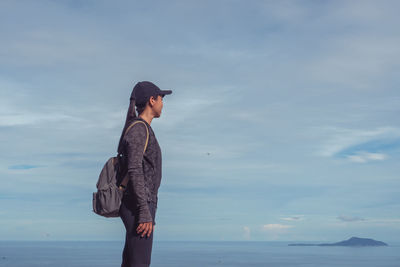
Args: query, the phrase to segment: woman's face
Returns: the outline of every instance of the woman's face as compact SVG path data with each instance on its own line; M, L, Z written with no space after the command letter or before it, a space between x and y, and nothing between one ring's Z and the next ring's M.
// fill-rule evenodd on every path
M152 98L151 99L153 105L152 107L155 117L157 118L161 116L161 114L163 106L163 97L159 95L158 95L156 99Z

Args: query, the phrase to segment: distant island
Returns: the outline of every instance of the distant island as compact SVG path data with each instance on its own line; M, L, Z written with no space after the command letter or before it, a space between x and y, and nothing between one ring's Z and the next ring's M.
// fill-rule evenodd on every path
M331 243L313 244L307 244L303 243L295 244L287 244L290 246L350 246L354 246L358 247L363 246L388 246L387 244L381 241L377 241L372 239L367 238L351 237L350 239L343 241L335 243Z

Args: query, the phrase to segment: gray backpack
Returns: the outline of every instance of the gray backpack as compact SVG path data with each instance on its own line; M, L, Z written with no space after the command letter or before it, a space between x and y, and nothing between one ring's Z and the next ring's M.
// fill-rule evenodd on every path
M119 151L117 157L111 157L105 164L99 176L98 181L96 185L98 191L93 193L93 211L97 214L106 217L119 217L119 211L123 195L126 187L129 181L129 177L126 168L124 168L121 156ZM146 124L142 121L134 121L126 130L124 136L128 132L133 125L137 123L141 123L145 124L147 132L147 136L145 145L144 149L144 153L147 147L149 136L149 132ZM118 184L119 180L122 183Z

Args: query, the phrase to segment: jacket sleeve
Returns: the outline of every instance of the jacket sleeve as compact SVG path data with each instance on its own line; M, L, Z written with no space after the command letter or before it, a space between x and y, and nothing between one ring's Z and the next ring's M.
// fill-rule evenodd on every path
M146 125L142 123L137 123L130 129L126 135L127 153L127 169L131 186L133 186L133 192L138 204L139 212L139 223L148 222L152 222L153 220L149 208L147 201L147 197L145 187L143 167L143 159L144 149L146 141L147 135Z

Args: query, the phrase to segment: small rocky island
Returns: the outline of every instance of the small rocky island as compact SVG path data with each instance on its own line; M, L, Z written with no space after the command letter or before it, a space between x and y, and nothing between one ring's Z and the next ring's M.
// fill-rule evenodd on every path
M367 238L351 237L350 239L343 241L335 243L331 243L313 244L307 244L303 243L295 244L287 244L290 246L349 246L353 247L353 246L357 247L364 246L388 246L387 244L381 241L377 241L372 239Z

